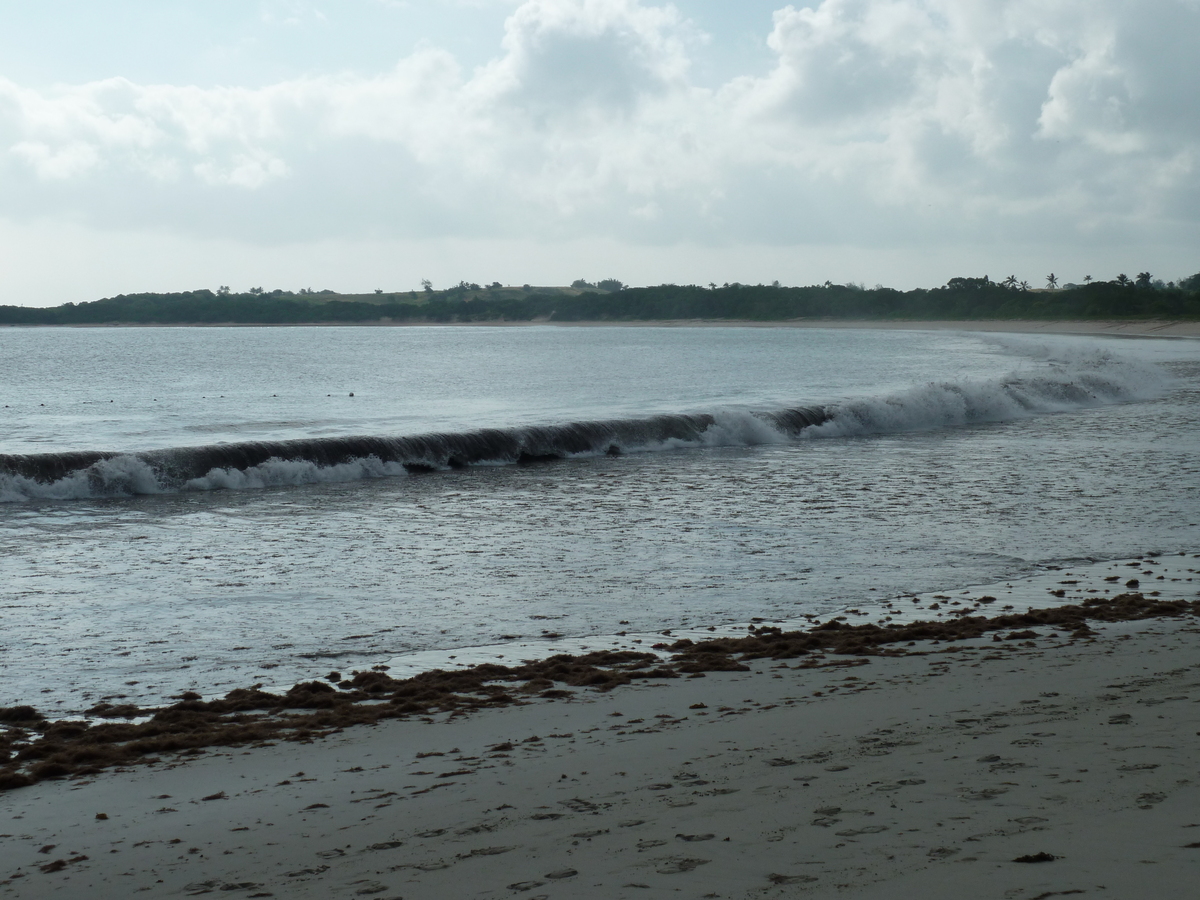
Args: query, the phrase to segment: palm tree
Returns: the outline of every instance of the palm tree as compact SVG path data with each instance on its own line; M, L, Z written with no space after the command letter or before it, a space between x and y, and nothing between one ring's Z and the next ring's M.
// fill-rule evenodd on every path
M1057 287L1058 279L1054 273L1050 273L1046 279L1048 289L1054 289Z
M1019 284L1019 290L1026 291L1030 290L1030 284L1026 281L1020 281Z
M1090 275L1085 275L1083 281L1084 279L1085 284L1089 284L1093 281L1093 277Z
M1126 274L1122 273L1116 277L1116 283L1121 286L1127 286L1131 283L1129 278Z
M1018 281L1015 275L1009 275L1002 283L1002 285L1007 288L1012 289L1017 286Z

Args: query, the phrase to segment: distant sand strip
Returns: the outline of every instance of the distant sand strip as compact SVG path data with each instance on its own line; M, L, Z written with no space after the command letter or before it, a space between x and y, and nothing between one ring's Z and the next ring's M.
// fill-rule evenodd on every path
M233 897L524 898L757 897L1005 898L1191 896L1200 852L1200 627L1191 613L1168 618L1090 625L1089 633L1040 628L904 646L905 655L831 656L749 660L749 669L580 692L571 699L387 721L303 743L218 751L78 780L50 780L4 793L6 816L0 841L0 897L178 897L215 893ZM1132 574L1176 594L1196 595L1195 557L1134 561L1117 575L1061 578L1064 593L1095 594Z
M900 330L917 330L1078 335L1098 335L1140 337L1200 338L1200 321L1188 320L1019 320L997 319L969 320L916 320L796 319L764 322L744 320L693 320L569 322L533 322L463 323L485 325L540 325L606 327L764 327Z

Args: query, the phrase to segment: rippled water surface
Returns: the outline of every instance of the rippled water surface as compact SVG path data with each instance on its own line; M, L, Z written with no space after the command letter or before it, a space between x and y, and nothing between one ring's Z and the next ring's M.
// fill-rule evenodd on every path
M1200 520L1200 344L1180 341L992 338L951 333L739 328L37 329L0 331L4 415L0 454L99 449L120 452L342 435L400 435L677 413L710 413L718 424L699 442L624 448L622 456L584 455L536 465L485 465L418 475L353 467L336 472L285 460L180 490L150 484L131 496L102 496L85 477L56 498L0 475L1 705L27 701L48 709L78 710L103 697L156 698L190 687L207 694L257 682L280 683L373 665L415 651L539 638L787 617L918 591L992 582L1049 561L1193 549ZM829 404L833 419L796 437L763 427L748 413L798 404Z

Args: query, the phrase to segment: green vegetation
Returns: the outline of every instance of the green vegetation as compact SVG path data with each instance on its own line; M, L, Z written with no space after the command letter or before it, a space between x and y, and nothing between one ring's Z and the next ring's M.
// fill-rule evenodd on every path
M593 284L579 279L569 288L509 287L462 282L449 290L435 290L425 281L421 291L348 295L325 290L231 292L228 287L179 293L126 295L50 308L0 306L0 325L213 324L450 323L455 322L715 320L866 319L906 320L1037 319L1200 319L1200 274L1168 285L1143 272L1134 280L1124 275L1104 283L1091 280L1057 289L1034 290L1014 277L998 282L983 278L958 277L939 288L906 291L827 283L804 287L728 284L721 286L672 285L629 289L613 278Z

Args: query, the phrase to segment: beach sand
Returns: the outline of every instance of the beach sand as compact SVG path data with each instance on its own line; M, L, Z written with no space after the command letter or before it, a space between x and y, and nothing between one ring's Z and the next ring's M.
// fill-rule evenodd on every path
M521 898L1001 898L1195 896L1200 859L1200 623L1188 616L1094 625L1091 636L1039 627L1034 635L994 632L972 640L915 643L902 656L838 656L750 661L750 670L576 692L572 698L390 721L348 729L308 743L279 742L259 749L226 748L74 780L51 780L4 793L0 835L0 897L180 897L211 893L234 897ZM1195 598L1198 560L1181 556L1150 562L1165 593ZM1115 562L1067 583L1072 594L1114 589L1102 576Z
M944 330L982 332L998 332L1153 337L1200 338L1200 321L1188 320L994 320L875 321L865 322L846 320L825 322L806 321L802 324L808 327L858 328L913 330Z

